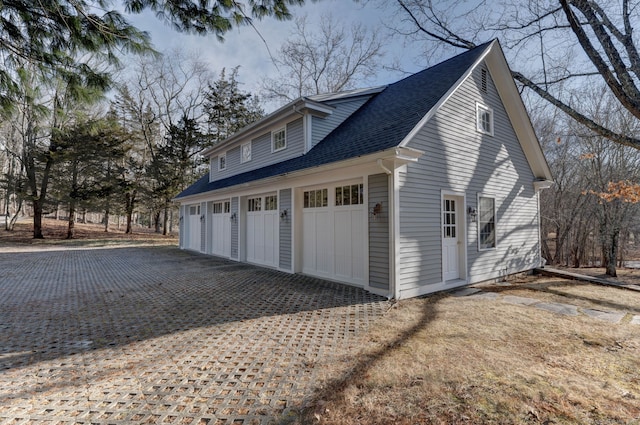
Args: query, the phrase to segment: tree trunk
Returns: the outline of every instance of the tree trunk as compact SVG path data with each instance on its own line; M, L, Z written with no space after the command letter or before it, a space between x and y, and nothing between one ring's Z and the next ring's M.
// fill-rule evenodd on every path
M41 199L33 199L33 209L34 213L33 222L33 239L45 239L42 230L42 220L43 208Z
M109 222L110 216L109 203L107 199L107 204L105 209L104 220L104 232L109 232Z
M156 233L161 233L161 225L160 218L162 210L158 210L153 213L153 217L154 231Z
M135 204L136 191L134 190L131 192L127 193L125 198L126 200L126 225L125 234L132 234L132 225L133 215Z
M69 204L69 208L68 227L67 232L66 239L73 239L75 235L75 221L76 203L74 199L72 199Z
M168 233L169 210L169 205L168 202L165 206L163 216L163 230L162 234L166 236Z
M617 260L618 242L619 234L620 230L618 228L614 228L610 238L608 249L605 255L606 257L606 273L608 276L617 277L616 264Z

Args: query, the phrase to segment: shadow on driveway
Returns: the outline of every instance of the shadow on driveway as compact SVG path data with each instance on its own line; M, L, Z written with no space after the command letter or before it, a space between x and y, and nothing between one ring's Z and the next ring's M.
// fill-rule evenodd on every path
M24 417L45 419L54 415L61 420L116 420L141 422L194 423L231 423L235 420L260 424L283 412L296 399L301 399L313 383L313 367L318 358L355 343L355 335L389 308L386 300L357 288L308 277L289 274L182 251L169 247L148 247L0 253L0 407L0 420Z

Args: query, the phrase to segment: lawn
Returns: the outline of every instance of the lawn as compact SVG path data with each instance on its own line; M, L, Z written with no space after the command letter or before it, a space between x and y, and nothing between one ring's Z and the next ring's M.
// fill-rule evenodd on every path
M441 294L399 302L363 336L360 347L338 356L339 360L321 364L321 388L290 422L333 424L485 424L640 424L640 324L630 323L634 315L640 315L640 293L554 278L523 277L504 285L484 285L482 290L500 293L497 300ZM505 294L576 305L582 308L625 311L626 315L618 325L584 315L564 316L530 306L509 304L502 300Z

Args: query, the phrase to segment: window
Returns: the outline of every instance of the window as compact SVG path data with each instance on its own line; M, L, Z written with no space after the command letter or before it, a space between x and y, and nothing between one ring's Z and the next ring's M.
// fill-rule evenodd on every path
M251 142L248 142L241 145L241 162L243 163L247 162L251 160Z
M260 197L256 197L258 198L252 198L248 199L248 211L251 212L261 211L262 210L261 205L262 198Z
M495 224L496 220L495 211L495 199L490 197L480 196L478 199L478 220L479 242L479 249L491 249L496 247L496 239Z
M226 153L222 153L224 154L220 154L218 158L218 170L221 171L226 169Z
M225 201L224 204L224 213L230 213L230 201Z
M285 127L276 131L272 132L272 152L276 152L282 150L286 148L286 132Z
M304 192L304 208L319 208L328 206L328 189L324 189L320 189L307 191Z
M270 196L266 196L265 199L265 210L277 210L277 197L276 195L272 195Z
M200 205L192 205L194 206L190 206L189 211L189 215L200 215Z
M350 185L338 187L335 188L335 195L336 193L335 202L335 206L359 205L364 203L363 188L363 184L353 184L355 185Z
M486 106L476 103L477 121L477 131L489 135L493 135L493 113L492 109Z
M456 201L452 199L444 199L443 202L443 238L456 238Z
M213 206L212 213L215 214L222 214L223 208L223 203L221 202L217 202L219 203L214 203Z

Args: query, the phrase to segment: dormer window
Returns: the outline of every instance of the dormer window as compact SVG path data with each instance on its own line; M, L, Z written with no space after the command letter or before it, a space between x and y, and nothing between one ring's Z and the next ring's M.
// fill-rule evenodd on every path
M226 169L226 153L223 153L219 155L218 160L218 171L222 171Z
M272 152L276 152L282 150L286 148L286 129L282 128L273 132L272 133Z
M251 152L251 142L248 142L241 145L241 162L244 163L250 161L252 153Z

